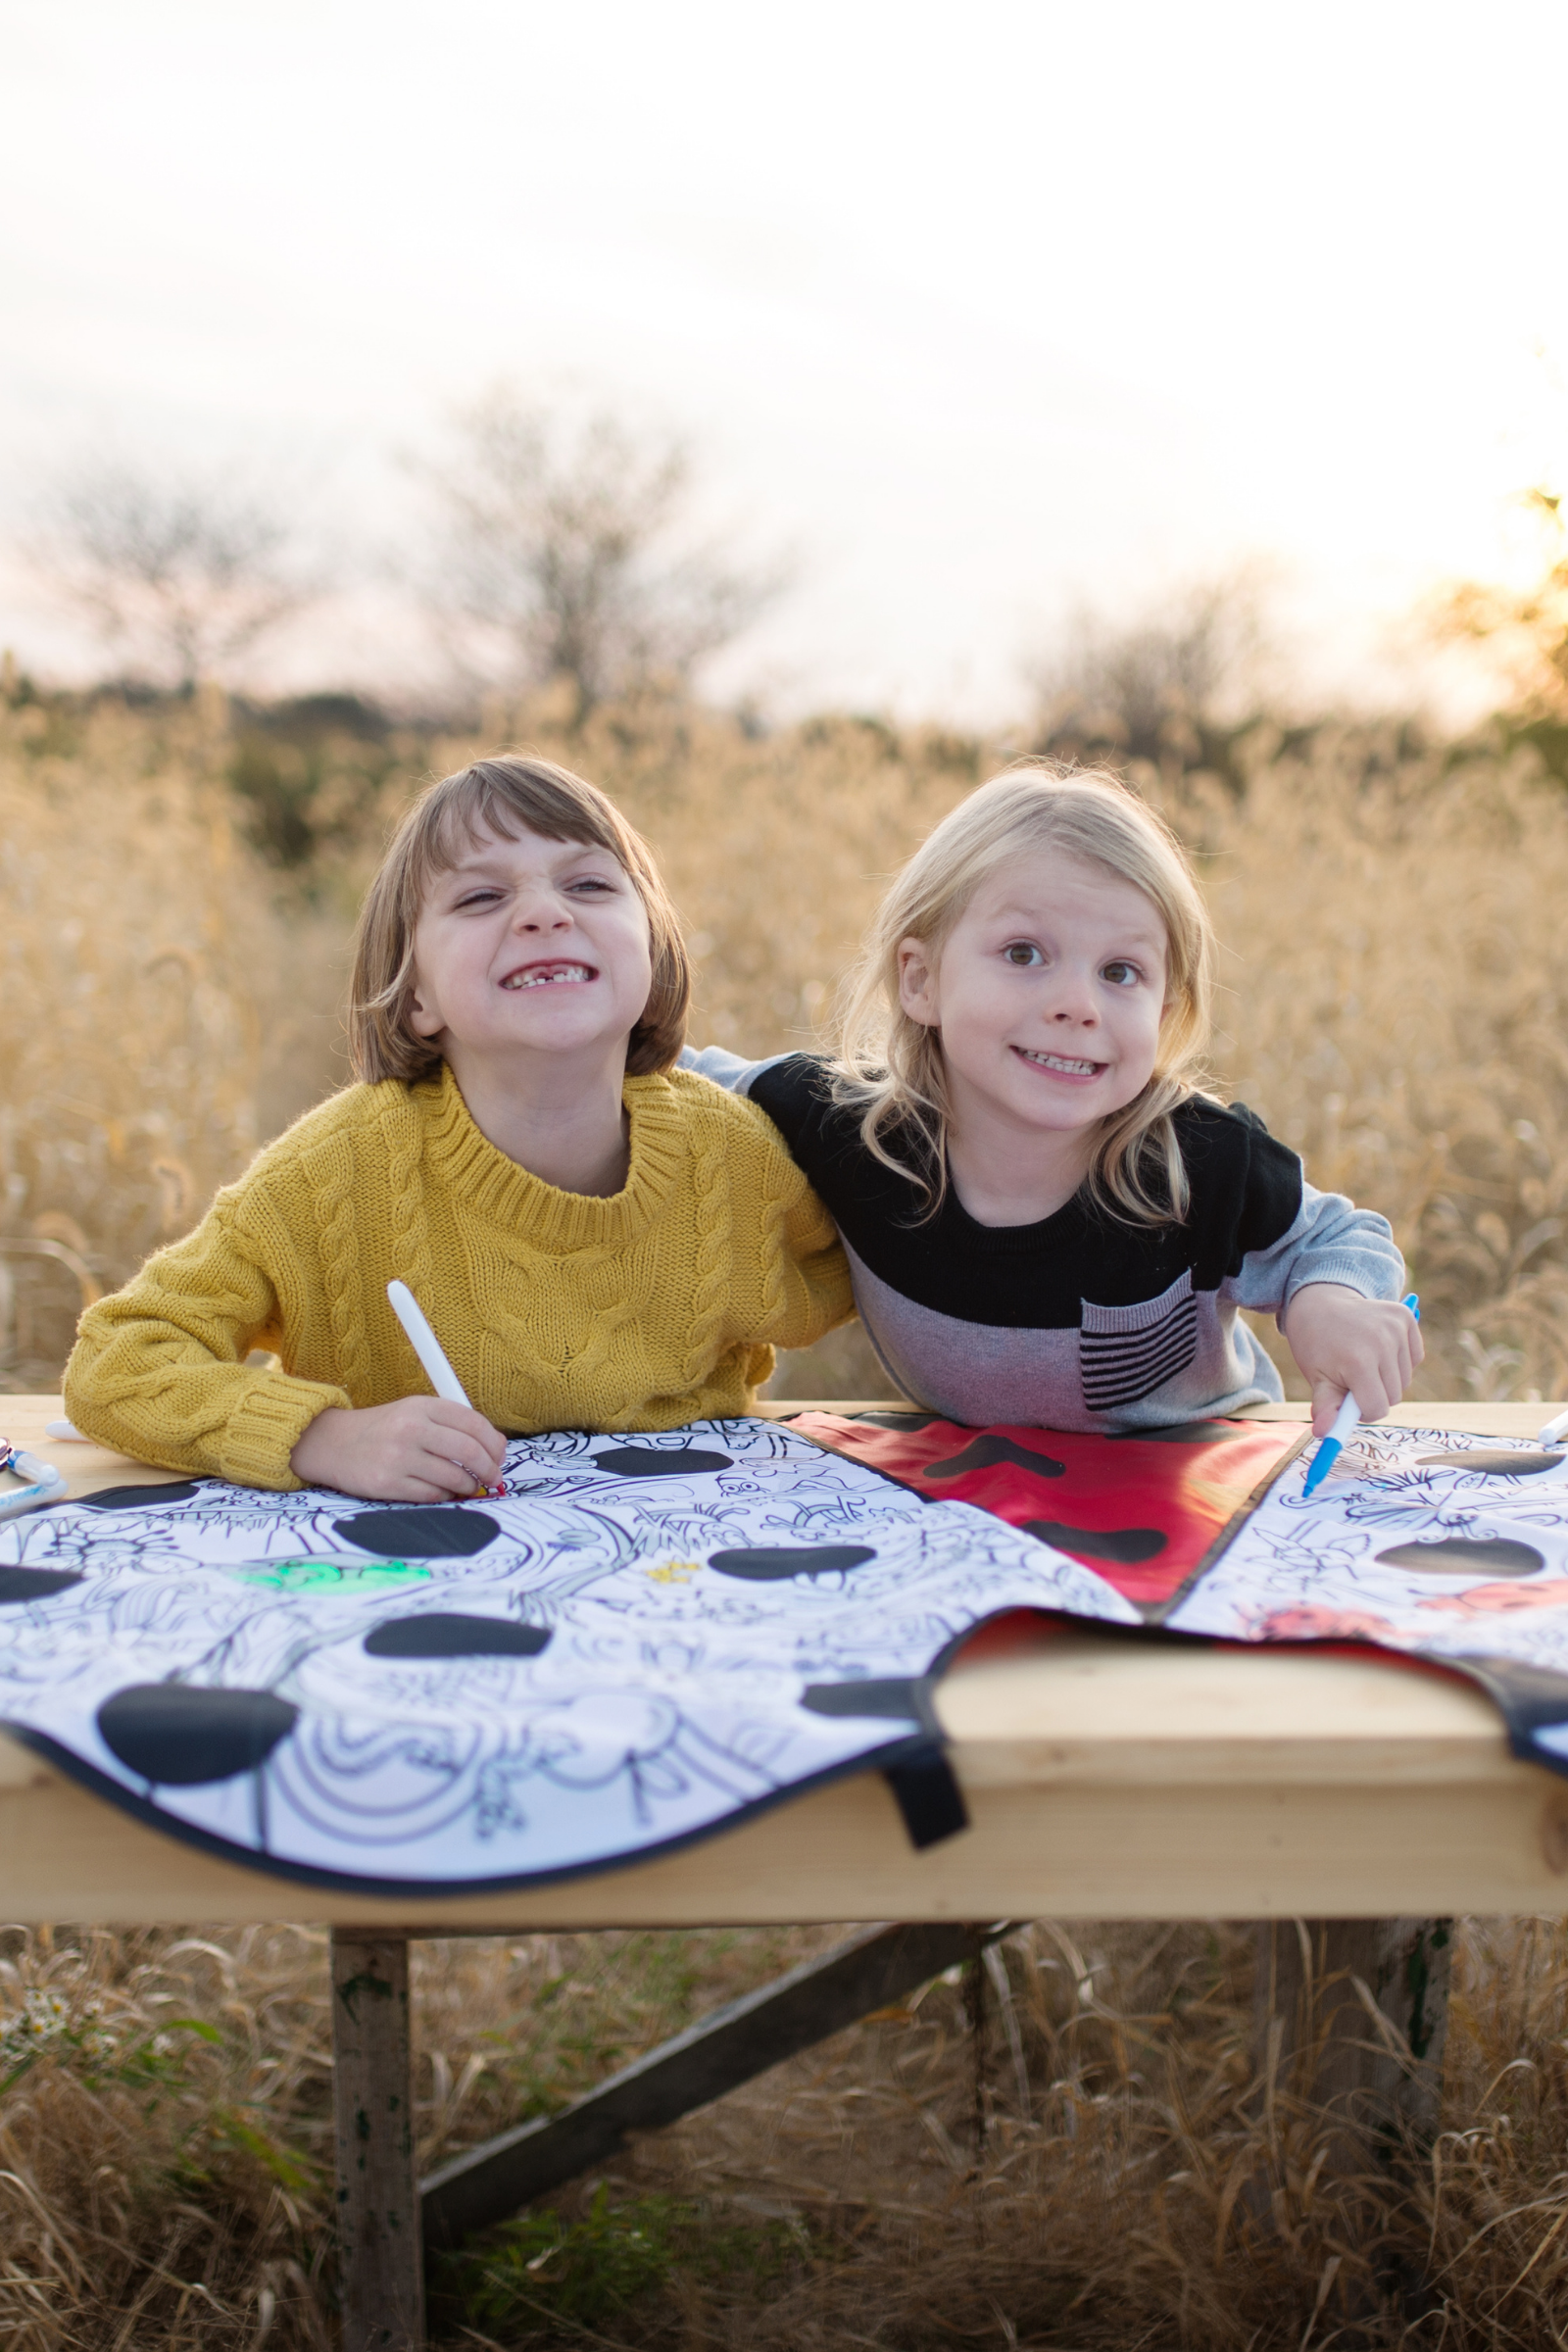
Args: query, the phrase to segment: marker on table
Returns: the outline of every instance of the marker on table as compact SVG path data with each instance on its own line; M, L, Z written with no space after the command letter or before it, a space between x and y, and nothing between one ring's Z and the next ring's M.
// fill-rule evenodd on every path
M67 1491L67 1482L57 1467L0 1439L0 1467L24 1483L18 1489L0 1489L0 1518L7 1518L63 1499Z
M1308 1498L1327 1476L1360 1418L1359 1408L1353 1395L1347 1393L1329 1433L1320 1443L1303 1484L1302 1498ZM1418 1294L1408 1294L1401 1302L1419 1322Z
M1537 1443L1541 1445L1553 1445L1568 1434L1568 1411L1564 1411L1545 1423L1540 1430Z
M394 1279L386 1285L388 1298L437 1395L443 1398L472 1408L468 1397L439 1344L427 1319L409 1289L401 1280Z

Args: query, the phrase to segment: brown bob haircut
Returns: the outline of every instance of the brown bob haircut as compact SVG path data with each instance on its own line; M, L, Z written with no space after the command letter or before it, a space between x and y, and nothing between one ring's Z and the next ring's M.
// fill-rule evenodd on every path
M693 978L677 916L649 848L602 791L568 770L545 760L508 755L478 760L429 786L403 816L367 895L357 927L347 1015L350 1054L355 1074L369 1083L398 1078L410 1084L434 1073L443 1059L436 1046L415 1032L409 1019L416 928L431 882L451 869L481 831L510 840L527 832L548 840L591 844L613 855L638 892L648 916L653 975L649 999L628 1042L627 1074L658 1075L672 1066L684 1042Z

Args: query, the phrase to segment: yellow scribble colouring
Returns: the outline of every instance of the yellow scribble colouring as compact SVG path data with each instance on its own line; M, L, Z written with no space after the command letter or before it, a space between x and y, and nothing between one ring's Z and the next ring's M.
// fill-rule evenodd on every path
M672 1561L647 1569L645 1573L650 1580L664 1585L683 1584L701 1572L703 1563L688 1561Z

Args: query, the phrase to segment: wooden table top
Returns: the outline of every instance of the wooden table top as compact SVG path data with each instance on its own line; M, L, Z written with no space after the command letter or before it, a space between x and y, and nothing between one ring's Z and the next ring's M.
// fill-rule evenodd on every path
M1006 1656L954 1665L937 1699L973 1820L970 1830L919 1855L910 1849L881 1776L866 1772L671 1856L531 1893L405 1905L320 1891L213 1857L133 1820L0 1734L0 1917L31 1921L225 1923L307 1916L404 1926L421 1933L897 1918L1388 1916L1568 1910L1568 1781L1512 1759L1491 1702L1461 1681L1390 1662L1296 1649L1134 1645L1075 1629ZM0 1396L0 1433L59 1466L74 1494L169 1477L95 1446L47 1438L60 1398ZM1409 1425L1529 1437L1555 1406L1420 1403L1390 1417ZM1285 1405L1267 1417L1300 1419L1305 1408Z

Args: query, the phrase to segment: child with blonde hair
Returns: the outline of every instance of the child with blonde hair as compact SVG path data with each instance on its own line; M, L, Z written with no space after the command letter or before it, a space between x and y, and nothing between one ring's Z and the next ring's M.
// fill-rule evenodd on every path
M1204 903L1175 835L1114 775L1025 761L984 783L938 826L887 891L849 992L837 1057L792 1054L754 1064L714 1050L682 1060L765 1108L839 1224L861 1319L884 1367L906 1396L956 1422L1131 1433L1231 1412L1282 1396L1278 1372L1239 1310L1272 1312L1312 1391L1314 1426L1323 1433L1348 1391L1369 1420L1397 1402L1422 1352L1416 1319L1400 1301L1404 1267L1386 1219L1306 1184L1300 1161L1241 1105L1225 1108L1200 1086L1213 984L1214 941Z
M159 1466L280 1490L309 1484L386 1500L440 1501L494 1482L506 1437L557 1427L647 1432L749 1410L779 1348L805 1347L852 1311L847 1272L831 1222L761 1111L678 1070L691 977L676 916L648 847L598 789L549 761L510 757L483 760L430 787L404 818L367 896L357 936L348 1023L357 1082L303 1117L219 1198L194 1234L156 1254L125 1289L87 1310L66 1377L67 1409L82 1433ZM433 1396L386 1295L394 1277L410 1286L448 1353L472 1408Z

